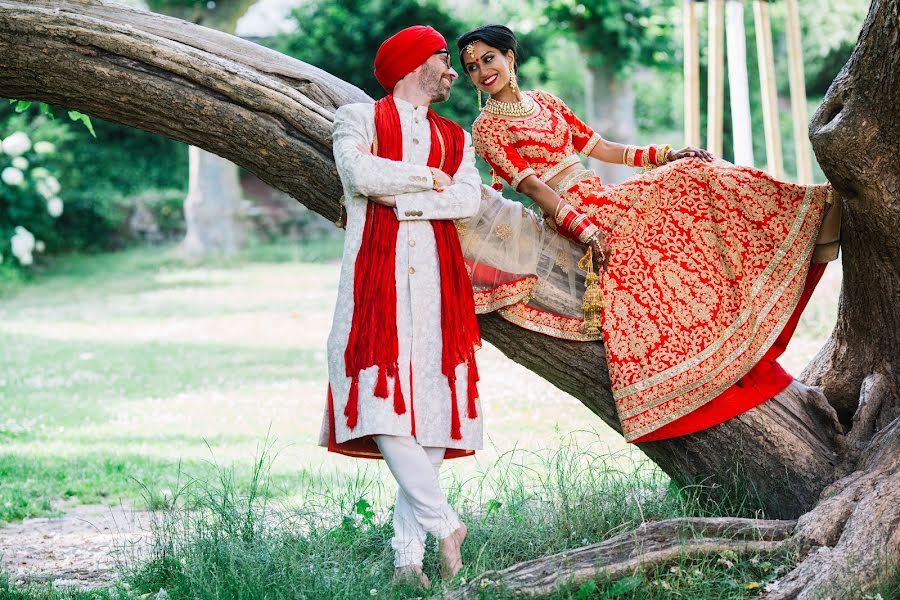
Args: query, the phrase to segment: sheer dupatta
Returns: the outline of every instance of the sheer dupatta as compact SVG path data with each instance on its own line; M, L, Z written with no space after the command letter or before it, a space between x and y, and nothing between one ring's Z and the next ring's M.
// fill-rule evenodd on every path
M594 341L602 339L601 335L580 334L579 328L583 321L581 299L584 292L585 272L576 266L585 249L565 238L543 223L542 219L518 202L506 199L497 191L483 185L481 189L481 203L478 213L470 218L456 222L463 254L473 283L476 313L483 314L496 311L505 319L527 329L558 338L576 341Z

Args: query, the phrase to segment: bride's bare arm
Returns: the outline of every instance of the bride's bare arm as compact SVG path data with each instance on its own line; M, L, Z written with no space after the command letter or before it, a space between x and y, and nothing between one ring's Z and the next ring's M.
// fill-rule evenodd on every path
M623 164L624 153L628 146L623 144L604 139L601 139L592 150L589 155L590 157L604 162L616 164ZM669 150L666 163L683 158L697 157L707 162L713 160L713 156L707 151L702 149L691 147L686 147L680 150Z
M554 220L566 208L580 212L570 206L562 200L558 194L536 176L532 175L522 180L518 187L518 191L528 196L548 215ZM564 235L592 247L596 268L605 270L609 258L610 250L605 234L594 226L596 233L589 241L578 239L577 233L565 231L561 228L556 229Z

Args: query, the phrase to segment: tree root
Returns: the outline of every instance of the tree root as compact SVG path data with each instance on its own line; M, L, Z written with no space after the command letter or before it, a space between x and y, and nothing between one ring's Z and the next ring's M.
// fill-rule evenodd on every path
M486 572L464 586L445 596L449 599L476 598L484 588L495 587L530 595L550 594L562 585L577 585L597 577L617 578L641 572L685 558L699 557L724 552L771 554L783 548L796 525L797 521L783 521L730 518L681 518L646 524L633 531L615 537L600 543L517 564L503 570Z

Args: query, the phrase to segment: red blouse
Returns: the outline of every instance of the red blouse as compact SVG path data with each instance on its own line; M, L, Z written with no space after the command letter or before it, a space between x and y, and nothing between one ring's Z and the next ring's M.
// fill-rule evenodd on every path
M533 90L526 93L536 102L540 110L534 115L521 119L513 119L482 112L473 124L472 131L475 150L492 168L497 175L507 181L515 191L527 176L536 175L546 182L566 168L579 162L576 152L588 155L602 138L575 115L560 99L547 92Z

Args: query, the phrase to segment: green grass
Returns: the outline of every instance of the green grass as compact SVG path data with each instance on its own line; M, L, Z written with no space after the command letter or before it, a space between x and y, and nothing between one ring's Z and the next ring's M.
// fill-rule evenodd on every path
M173 598L232 598L239 599L408 597L422 592L392 582L390 502L380 501L379 482L364 476L322 495L313 485L298 504L274 506L267 499L269 461L263 456L241 495L230 471L223 471L218 480L195 485L180 499L191 509L173 508L154 522L157 543L149 560L136 561L127 579L135 591L146 593L164 588ZM498 479L487 472L466 481L450 481L451 498L470 530L463 555L466 565L461 577L470 579L488 570L501 569L521 561L597 542L631 530L643 522L681 516L719 515L720 507L705 504L697 490L676 490L658 470L645 463L622 470L619 458L566 437L559 441L558 450L538 452L511 451L494 465L504 475ZM743 598L756 596L764 585L789 567L791 559L787 553L765 558L727 554L703 560L680 560L660 571L615 582L592 582L557 593L553 598ZM442 592L434 544L430 539L424 569L433 581L428 596ZM483 589L483 598L516 597L494 587Z

